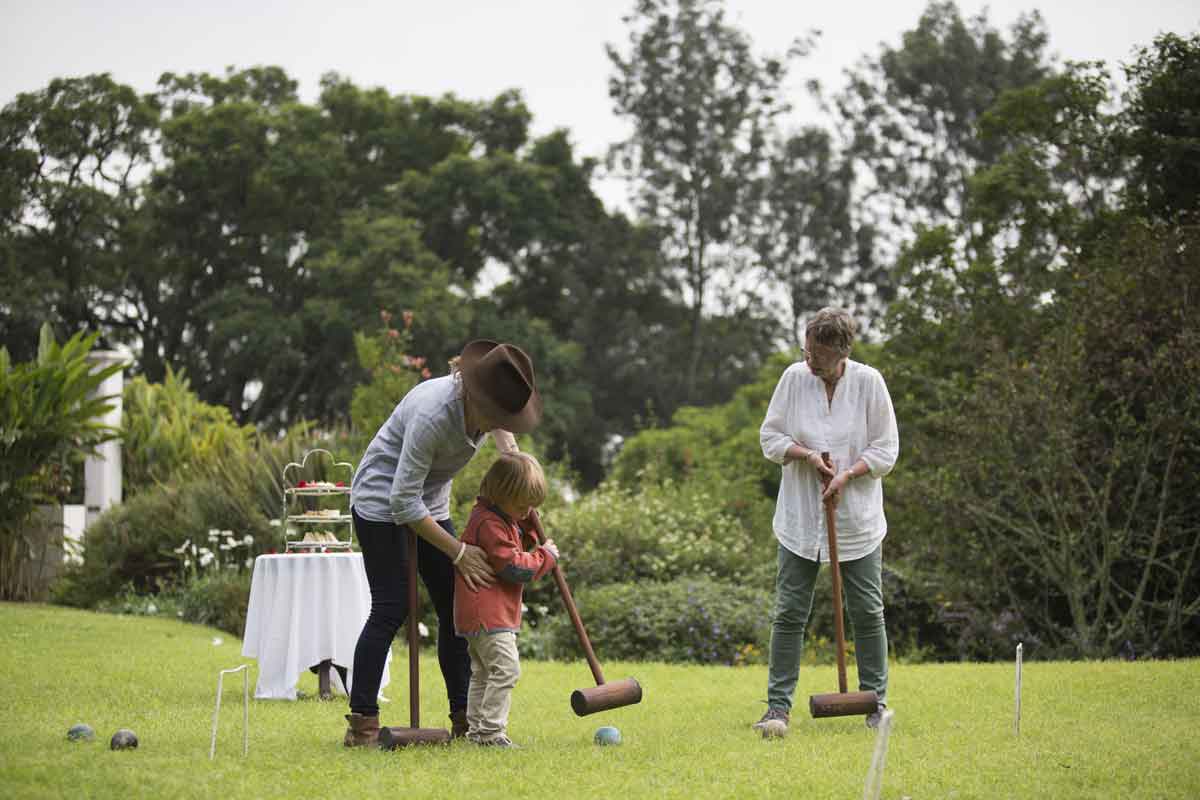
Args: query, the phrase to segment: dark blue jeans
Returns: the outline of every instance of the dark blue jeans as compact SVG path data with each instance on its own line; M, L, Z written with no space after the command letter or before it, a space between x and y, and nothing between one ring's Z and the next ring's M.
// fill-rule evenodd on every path
M388 652L395 636L408 617L408 565L410 529L406 526L365 520L352 510L355 533L362 551L365 570L371 594L371 611L358 639L354 657L350 707L352 712L368 715L378 715L378 695ZM438 617L438 659L445 683L451 713L466 708L471 669L466 640L455 635L453 618L454 568L449 558L436 548L418 536L418 572L430 596ZM437 523L452 536L457 535L450 519Z

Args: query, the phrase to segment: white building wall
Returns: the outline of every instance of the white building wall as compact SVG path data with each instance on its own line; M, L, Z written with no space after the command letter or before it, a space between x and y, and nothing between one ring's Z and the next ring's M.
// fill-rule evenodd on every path
M97 450L97 454L86 458L84 468L84 489L86 512L86 524L90 525L99 514L110 506L122 501L122 479L121 448L119 440L105 442ZM123 369L108 377L97 390L101 396L112 396L113 407L101 420L113 428L120 428L122 417ZM88 356L98 369L114 363L126 362L127 357L118 351L94 351Z

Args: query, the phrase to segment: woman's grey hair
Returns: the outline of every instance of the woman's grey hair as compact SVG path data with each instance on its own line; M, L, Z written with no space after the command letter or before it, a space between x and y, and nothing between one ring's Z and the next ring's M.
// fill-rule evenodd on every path
M806 325L806 338L810 338L816 343L835 350L844 356L849 356L859 325L845 309L830 306L821 309L809 319Z

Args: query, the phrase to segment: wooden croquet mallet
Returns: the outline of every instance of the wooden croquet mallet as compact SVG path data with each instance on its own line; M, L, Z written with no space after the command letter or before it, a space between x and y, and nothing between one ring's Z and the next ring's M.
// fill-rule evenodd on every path
M553 571L554 579L568 614L575 629L596 684L593 688L578 689L572 692L570 703L577 716L581 716L639 703L642 698L642 689L638 681L632 678L613 682L606 682L561 569L556 561ZM547 538L536 510L532 510L530 516L538 542L543 544Z
M836 536L836 509L837 495L825 499L824 503L832 583L833 607L835 625L836 651L839 691L834 693L810 695L810 712L813 718L870 714L878 709L878 695L873 691L848 692L845 659L845 641L842 600L842 586ZM821 457L825 464L833 468L829 452L822 452ZM827 486L830 479L822 474L822 485Z
M450 731L439 728L421 728L419 722L419 642L418 633L419 601L417 583L418 538L414 528L409 527L408 580L408 631L410 727L397 726L380 727L379 748L387 750L425 744L447 744L450 740Z

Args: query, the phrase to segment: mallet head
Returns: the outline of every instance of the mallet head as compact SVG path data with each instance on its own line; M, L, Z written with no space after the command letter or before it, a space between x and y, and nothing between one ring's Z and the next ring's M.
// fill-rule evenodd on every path
M873 691L861 692L831 693L814 695L810 696L810 714L815 718L843 716L864 715L872 713L877 710L879 702L878 695Z
M580 716L639 703L642 698L642 688L634 678L606 683L591 688L575 690L571 696L571 706L575 713Z
M385 727L380 728L378 741L380 749L390 750L418 745L447 744L451 741L450 732L444 729L432 728L417 728L397 726Z

